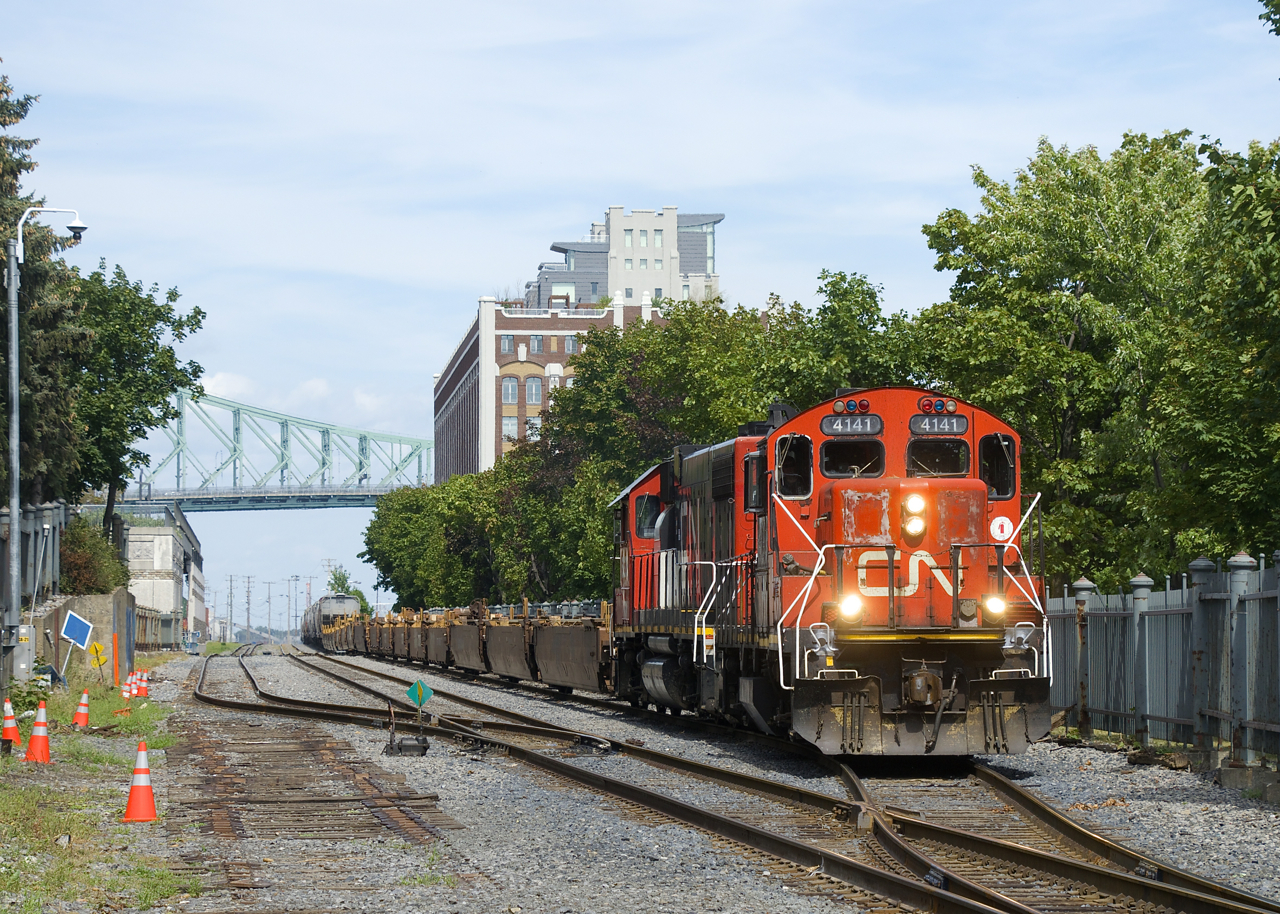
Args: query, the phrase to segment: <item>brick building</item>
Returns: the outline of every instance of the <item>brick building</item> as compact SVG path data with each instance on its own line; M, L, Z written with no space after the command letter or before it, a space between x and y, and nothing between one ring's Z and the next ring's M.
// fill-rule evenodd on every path
M527 283L523 301L480 298L477 316L434 384L434 480L441 483L453 475L478 472L492 467L498 456L529 434L536 434L541 414L555 388L573 385L573 370L568 364L589 327L599 325L625 326L638 319L650 320L655 317L654 301L664 298L701 300L718 295L719 277L714 268L714 228L725 217L721 214L678 214L675 207L627 212L620 206L609 207L603 223L593 223L590 234L578 242L555 242L550 249L565 256L562 263L541 263L537 280Z

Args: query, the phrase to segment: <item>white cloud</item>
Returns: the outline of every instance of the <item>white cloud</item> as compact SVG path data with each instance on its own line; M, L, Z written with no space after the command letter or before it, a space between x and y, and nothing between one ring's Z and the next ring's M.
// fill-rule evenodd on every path
M242 402L255 399L257 393L257 386L251 378L242 375L229 372L220 371L207 374L201 379L202 386L207 393L214 396Z

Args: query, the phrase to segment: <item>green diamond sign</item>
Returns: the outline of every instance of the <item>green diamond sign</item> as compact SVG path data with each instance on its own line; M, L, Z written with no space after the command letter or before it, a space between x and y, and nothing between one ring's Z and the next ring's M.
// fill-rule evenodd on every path
M407 691L407 695L411 701L420 708L428 700L434 695L433 690L420 680L409 687Z

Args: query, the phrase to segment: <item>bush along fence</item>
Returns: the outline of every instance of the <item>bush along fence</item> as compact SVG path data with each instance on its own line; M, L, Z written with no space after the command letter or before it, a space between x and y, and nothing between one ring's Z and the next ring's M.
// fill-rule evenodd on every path
M1280 755L1280 597L1277 590L1280 551L1276 551L1271 568L1260 568L1258 561L1242 552L1227 561L1225 572L1214 562L1203 557L1189 564L1188 575L1178 576L1180 588L1155 591L1153 580L1141 573L1130 581L1130 594L1103 595L1085 578L1074 583L1069 594L1048 600L1049 647L1053 672L1051 702L1084 737L1098 730L1126 735L1144 747L1154 740L1186 745L1207 765L1251 763Z

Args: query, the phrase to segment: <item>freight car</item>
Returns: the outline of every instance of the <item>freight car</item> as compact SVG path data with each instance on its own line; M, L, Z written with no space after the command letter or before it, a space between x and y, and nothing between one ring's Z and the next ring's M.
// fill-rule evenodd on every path
M615 587L603 619L587 621L492 611L485 606L371 622L337 619L323 639L329 648L401 656L392 628L404 626L405 659L615 695L634 704L710 717L805 741L832 755L955 755L1021 752L1050 729L1049 672L1041 576L1030 573L1028 553L1038 496L1023 510L1018 434L998 417L962 400L915 388L887 387L839 394L803 413L776 403L767 422L749 424L733 439L707 447L683 446L620 492L615 507Z

